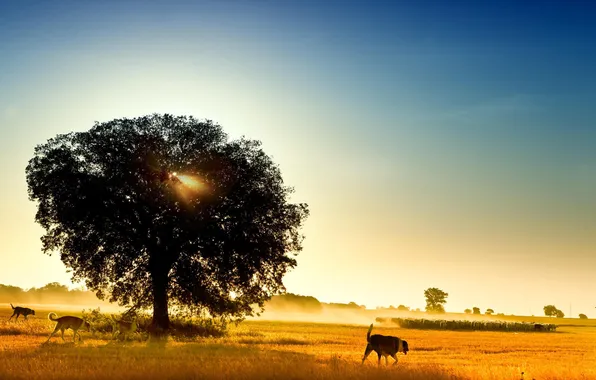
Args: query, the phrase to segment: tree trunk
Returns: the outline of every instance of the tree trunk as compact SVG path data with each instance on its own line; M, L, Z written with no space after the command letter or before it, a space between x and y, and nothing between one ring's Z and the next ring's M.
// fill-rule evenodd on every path
M150 333L155 337L160 337L166 334L169 328L168 297L167 291L168 283L168 273L164 272L163 268L157 268L152 272L153 292L153 319L150 328Z

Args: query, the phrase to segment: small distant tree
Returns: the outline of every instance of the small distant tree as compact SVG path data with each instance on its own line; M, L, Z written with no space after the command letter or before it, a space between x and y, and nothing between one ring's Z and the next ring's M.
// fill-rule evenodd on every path
M587 315L586 315L582 313L580 314L579 315L579 319L588 319Z
M472 312L472 310L470 309L466 309L463 311L467 314L471 314Z
M559 310L557 310L555 316L558 318L564 318L565 314L564 315L563 311Z
M553 305L547 305L543 307L543 308L545 316L549 316L552 317L557 315L557 313L558 309Z
M403 305L399 305L397 308L397 310L402 311L410 311L410 307L408 307Z
M477 307L473 307L473 314L481 314L480 309Z
M446 298L448 297L448 293L445 292L440 289L436 288L429 288L424 291L424 293L426 300L426 311L430 313L446 313L443 304L447 303L446 302Z
M490 315L494 314L494 310L489 308L490 309L487 309L485 313L486 315Z

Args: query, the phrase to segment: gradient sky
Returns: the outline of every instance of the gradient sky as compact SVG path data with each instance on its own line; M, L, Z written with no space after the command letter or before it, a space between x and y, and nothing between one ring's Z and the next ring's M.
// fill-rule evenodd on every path
M280 165L286 183L296 188L294 200L309 203L311 214L304 229L306 240L296 268L284 279L289 292L314 296L325 302L355 302L371 307L403 304L424 309L423 289L436 286L449 293L446 310L457 311L476 306L498 312L541 315L543 305L554 304L565 312L596 317L596 50L596 9L587 1L534 2L420 1L371 2L329 1L105 1L97 2L67 1L0 1L0 253L0 282L28 288L56 281L69 285L69 277L57 255L50 257L41 253L42 228L34 223L36 205L28 200L24 170L35 146L60 133L88 130L94 122L157 113L189 114L218 121L233 138L242 135L262 141L264 150Z

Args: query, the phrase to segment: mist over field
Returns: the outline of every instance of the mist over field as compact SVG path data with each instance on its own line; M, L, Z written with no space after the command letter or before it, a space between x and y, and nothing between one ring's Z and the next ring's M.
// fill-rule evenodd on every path
M514 320L530 322L560 322L560 320L543 316L518 316L498 314L491 315L458 313L449 312L443 313L429 313L418 310L405 310L392 307L381 307L374 309L368 309L353 302L347 303L329 303L321 302L314 297L288 293L274 296L265 304L264 311L258 315L248 317L247 320L260 321L277 321L323 323L357 325L368 325L372 323L381 323L377 319L405 318L435 320L483 321ZM18 287L0 284L0 304L29 307L37 310L52 311L62 311L92 309L100 308L101 312L112 313L124 312L126 308L113 303L98 299L95 293L82 288L76 289L70 289L66 286L56 283L50 283L42 287L24 290ZM396 324L383 322L390 326ZM259 311L256 306L254 310Z

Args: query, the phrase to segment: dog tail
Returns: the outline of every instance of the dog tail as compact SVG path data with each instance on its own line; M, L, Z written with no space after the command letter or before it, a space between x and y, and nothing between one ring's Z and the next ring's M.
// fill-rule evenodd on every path
M371 332L373 328L373 324L371 324L368 330L367 335L367 342L370 342L370 338Z
M13 310L16 308L12 305L12 304L11 302L10 304Z
M57 321L59 319L55 318L57 317L56 313L52 312L51 311L48 315L49 320L53 321Z

